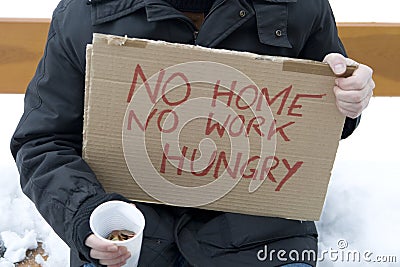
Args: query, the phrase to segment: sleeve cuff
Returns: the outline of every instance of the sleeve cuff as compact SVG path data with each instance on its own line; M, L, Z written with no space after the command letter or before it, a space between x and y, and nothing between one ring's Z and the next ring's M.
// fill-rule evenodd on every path
M344 139L351 135L358 126L360 122L361 118L361 115L356 118L352 119L353 118L346 117L342 132L341 139Z
M70 249L76 249L82 261L94 263L98 266L100 266L99 261L90 257L90 248L85 245L85 240L92 232L90 228L89 222L90 216L92 212L96 207L105 202L113 200L119 200L127 202L132 203L130 200L116 193L110 194L103 194L95 196L85 201L78 210L73 220L73 243L75 244L75 248Z

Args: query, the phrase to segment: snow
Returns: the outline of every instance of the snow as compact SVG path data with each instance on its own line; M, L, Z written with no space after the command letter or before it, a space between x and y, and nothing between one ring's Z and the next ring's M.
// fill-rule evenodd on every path
M9 231L5 231L1 232L0 236L4 242L4 244L7 249L4 255L4 259L5 258L12 262L17 262L22 261L25 257L26 251L29 249L36 249L38 245L37 242L37 233L34 230L26 231L21 238L16 232Z
M400 126L397 116L400 112L400 97L377 97L372 99L368 108L364 111L360 125L353 134L346 140L341 141L336 158L321 221L317 224L320 234L320 250L338 249L338 241L342 239L348 242L348 250L371 251L376 256L397 256L397 262L400 263L400 251L399 247L400 231L398 225L400 221L400 212L399 208L400 200L400 158L399 154L400 148ZM396 264L384 263L375 266L396 266ZM349 266L365 266L365 263L353 264L348 263ZM333 263L324 262L323 266L333 266ZM348 266L342 263L336 263L334 266Z
M321 219L317 224L320 236L320 252L331 250L344 251L356 250L361 253L372 252L372 258L376 256L395 256L400 263L400 252L398 244L400 237L400 212L398 207L400 203L400 158L398 154L400 150L400 124L396 123L399 119L395 116L400 113L400 98L377 97L372 99L369 107L364 111L361 124L351 137L340 142L325 205ZM11 135L15 128L22 111L23 95L0 95L0 115L3 126L0 133L0 171L0 209L2 213L0 220L0 233L8 248L5 259L0 259L0 267L7 267L21 258L22 253L20 249L25 250L32 247L35 242L39 241L43 242L43 246L49 257L43 266L68 266L69 254L68 248L56 235L42 218L28 198L24 196L18 184L18 174L8 148ZM325 257L324 261L319 261L319 266L325 267L336 266L366 266L365 262L356 263L335 261ZM393 263L372 263L368 266L390 267L397 265ZM341 250L338 245L346 241L347 247ZM38 257L36 262L44 262L42 258Z
M0 267L14 267L14 264L7 260L3 258L0 258Z
M10 266L24 258L26 250L37 246L37 242L43 242L43 248L50 255L44 267L58 267L69 266L69 249L66 245L53 231L40 215L33 204L22 192L19 186L18 172L16 168L9 149L9 142L12 134L15 129L23 110L23 95L8 95L0 94L0 121L3 123L0 131L0 206L1 213L0 220L0 236L4 242L7 249L3 259L0 259L0 267L6 267Z
M39 254L35 256L35 262L43 266L44 264L45 266L46 262L44 258Z

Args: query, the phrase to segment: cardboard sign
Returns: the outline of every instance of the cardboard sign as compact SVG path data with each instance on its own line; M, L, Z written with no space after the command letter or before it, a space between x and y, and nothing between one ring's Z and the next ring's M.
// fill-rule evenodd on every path
M93 45L88 47L87 58L83 156L107 191L120 193L134 200L225 211L306 220L319 220L344 121L344 117L337 110L333 93L334 77L328 65L316 62L197 47L193 46L94 34Z

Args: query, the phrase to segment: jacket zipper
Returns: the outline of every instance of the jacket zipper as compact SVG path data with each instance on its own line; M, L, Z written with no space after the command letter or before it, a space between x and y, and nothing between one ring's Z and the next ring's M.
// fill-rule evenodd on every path
M185 16L181 16L183 17L179 17L179 20L183 21L189 28L189 29L193 34L194 41L193 44L195 44L197 37L198 32L195 26L191 20Z
M197 30L194 24L190 19L185 16L179 18L191 27L190 28L193 33L194 44L196 44L197 37L200 30L201 30L201 26L199 30ZM216 5L216 6L212 8L204 19L203 23L205 22L210 15L212 13L223 4L227 1L226 0L222 0L221 2Z

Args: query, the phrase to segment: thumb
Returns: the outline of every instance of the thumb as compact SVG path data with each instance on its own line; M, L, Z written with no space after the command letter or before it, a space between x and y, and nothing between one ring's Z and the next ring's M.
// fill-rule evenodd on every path
M346 59L343 55L336 53L330 53L332 54L328 54L324 59L323 62L328 63L332 70L336 75L340 75L345 73L347 64L347 60Z

